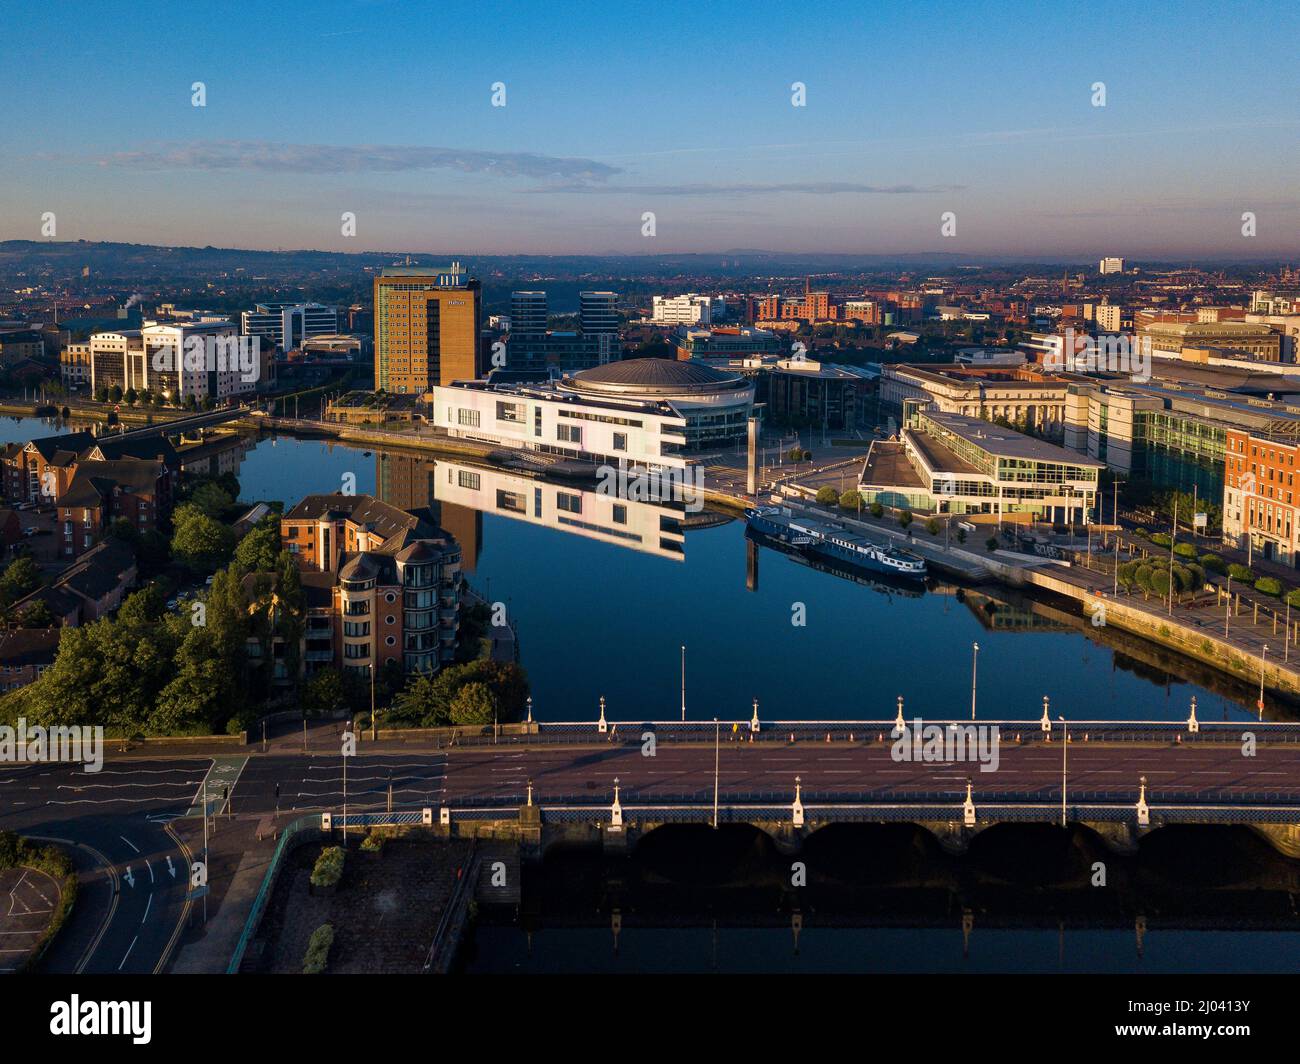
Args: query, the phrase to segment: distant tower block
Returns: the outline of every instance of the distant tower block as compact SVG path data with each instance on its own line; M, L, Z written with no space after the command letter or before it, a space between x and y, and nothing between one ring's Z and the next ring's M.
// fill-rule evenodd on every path
M748 420L747 488L747 493L751 496L756 496L758 489L758 452L759 418L751 416Z

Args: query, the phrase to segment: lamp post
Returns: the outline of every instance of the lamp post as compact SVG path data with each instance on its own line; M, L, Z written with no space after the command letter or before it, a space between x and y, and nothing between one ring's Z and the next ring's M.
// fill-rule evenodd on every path
M1114 535L1114 577L1113 596L1117 597L1118 589L1119 547L1118 496L1119 481L1114 481L1113 486L1113 522L1116 527Z
M718 720L715 716L715 779L713 813L713 826L716 830L718 826L718 813L720 776L719 770L720 762L720 725Z
M978 642L973 642L971 701L971 719L976 720L977 667L978 653L980 648Z
M686 648L684 644L681 647L681 719L684 723L686 719L686 683L685 678L686 656Z
M1063 716L1057 716L1063 727L1062 748L1063 753L1062 770L1062 792L1061 825L1063 829L1067 827L1067 773L1068 751L1068 724Z
M351 723L349 719L345 725L345 732L342 753L343 770L342 774L343 790L343 812L342 839L343 849L347 849L347 761L348 757L347 748L348 737L351 733Z
M1261 654L1260 681L1258 707L1259 718L1262 722L1264 707L1264 687L1266 658L1269 648L1267 644L1263 644Z

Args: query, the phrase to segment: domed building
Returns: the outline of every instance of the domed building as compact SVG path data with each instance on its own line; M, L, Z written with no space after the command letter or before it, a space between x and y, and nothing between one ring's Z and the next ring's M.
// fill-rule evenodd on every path
M612 362L575 373L559 381L558 390L592 400L631 400L670 404L685 420L686 449L692 450L731 443L744 437L755 394L755 384L741 375L694 362L652 358L640 358Z

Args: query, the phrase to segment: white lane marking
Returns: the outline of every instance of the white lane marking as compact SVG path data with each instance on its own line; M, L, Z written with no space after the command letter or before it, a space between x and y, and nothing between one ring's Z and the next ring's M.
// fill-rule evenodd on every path
M151 863L147 858L146 861L146 865L149 872L150 880L151 884L155 883L155 879Z
M142 926L147 919L150 911L152 899L152 892L148 897L145 911L141 921Z
M127 960L138 939L138 934L133 940L122 960L117 969L121 971Z
M134 852L138 854L140 852L139 848L134 845L131 841L124 836L119 836L127 845L131 847Z

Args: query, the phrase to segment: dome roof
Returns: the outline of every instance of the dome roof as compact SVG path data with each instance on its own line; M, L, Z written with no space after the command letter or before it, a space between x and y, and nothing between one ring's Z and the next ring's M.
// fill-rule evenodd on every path
M346 562L339 570L339 580L344 581L362 581L376 579L379 573L379 567L375 560L367 553L363 552L358 554Z
M654 358L636 358L612 362L575 373L568 381L569 386L580 391L624 392L652 392L675 393L735 388L746 383L739 374L727 372L696 362Z

